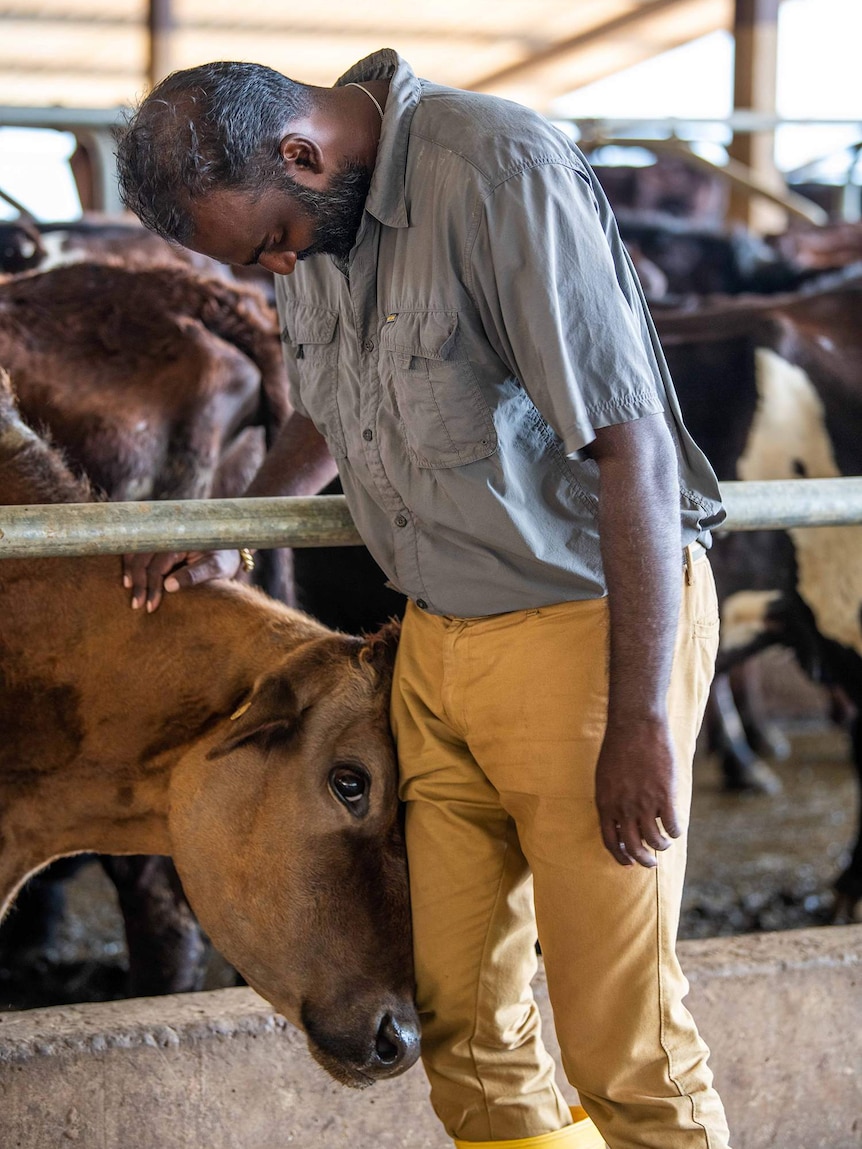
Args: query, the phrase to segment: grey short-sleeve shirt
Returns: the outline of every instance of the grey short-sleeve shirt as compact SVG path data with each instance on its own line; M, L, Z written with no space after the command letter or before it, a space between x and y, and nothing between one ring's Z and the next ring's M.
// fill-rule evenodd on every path
M514 103L420 81L394 52L383 50L360 62L338 82L391 79L378 153L364 218L345 270L328 256L313 256L275 284L294 407L317 424L334 455L357 527L391 582L426 610L459 616L475 616L606 594L597 534L598 467L583 451L600 427L663 411L678 451L683 546L708 534L724 517L713 471L684 428L679 407L642 293L602 192L580 151L544 118Z

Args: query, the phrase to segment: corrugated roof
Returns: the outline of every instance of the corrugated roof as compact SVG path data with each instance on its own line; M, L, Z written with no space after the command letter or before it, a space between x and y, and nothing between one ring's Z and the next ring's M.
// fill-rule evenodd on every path
M269 64L300 81L329 86L352 62L382 47L392 47L405 56L420 75L460 87L482 90L515 99L546 112L558 96L704 34L731 25L733 0L469 0L405 0L361 7L353 0L325 0L302 7L277 0L258 0L245 6L234 0L174 0L169 70L215 59L247 59ZM147 0L0 0L0 104L38 106L109 107L134 101L146 91L149 52Z

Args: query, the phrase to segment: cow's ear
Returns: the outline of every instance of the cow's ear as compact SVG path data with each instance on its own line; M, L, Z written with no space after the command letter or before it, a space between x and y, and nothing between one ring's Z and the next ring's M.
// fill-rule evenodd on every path
M363 643L358 652L358 657L361 665L372 668L375 672L378 678L385 680L391 678L400 634L400 621L393 618L375 633L364 636Z
M212 759L222 757L247 741L270 734L277 730L287 731L296 721L301 710L299 701L286 673L282 669L261 679L255 687L251 696L231 716L232 727L227 737L207 752L207 758Z

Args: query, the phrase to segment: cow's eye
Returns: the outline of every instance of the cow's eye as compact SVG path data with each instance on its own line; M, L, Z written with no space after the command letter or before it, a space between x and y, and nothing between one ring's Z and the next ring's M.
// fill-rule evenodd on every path
M330 771L329 780L330 788L335 796L356 816L361 816L367 811L369 782L366 775L355 767L343 766L337 766Z

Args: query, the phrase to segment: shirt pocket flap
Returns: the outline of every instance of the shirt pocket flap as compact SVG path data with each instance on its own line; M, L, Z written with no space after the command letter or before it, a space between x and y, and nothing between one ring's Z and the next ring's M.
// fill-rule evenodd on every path
M289 341L299 346L318 345L326 345L332 343L335 333L338 317L337 311L313 305L299 303L288 318L286 329Z
M458 311L411 311L395 313L387 315L381 331L381 348L395 353L429 360L444 361L451 358L455 347L458 322Z

